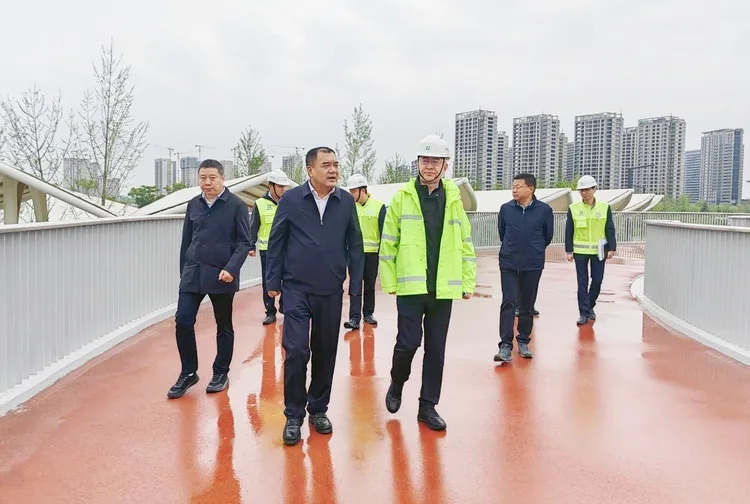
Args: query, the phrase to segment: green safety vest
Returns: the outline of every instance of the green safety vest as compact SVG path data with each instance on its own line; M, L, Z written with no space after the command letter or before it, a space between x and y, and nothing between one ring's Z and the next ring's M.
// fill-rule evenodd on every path
M574 227L573 242L573 253L577 254L592 255L597 255L599 241L606 238L605 228L609 206L608 203L595 200L593 208L582 201L570 205L570 209L573 220Z
M380 280L383 291L400 295L415 295L427 293L426 271L427 267L427 249L424 220L414 178L394 195L387 209L382 235L379 260L380 268ZM441 299L460 299L463 293L473 294L476 284L476 258L471 237L471 226L464 210L458 186L451 180L443 180L446 197L446 205L436 281L436 298Z
M273 222L278 205L270 201L266 197L256 200L255 205L255 211L259 212L260 225L256 245L258 250L263 251L268 250L268 242Z
M356 207L363 238L364 253L378 253L380 245L380 231L378 221L379 214L384 204L370 197L364 205L357 203Z

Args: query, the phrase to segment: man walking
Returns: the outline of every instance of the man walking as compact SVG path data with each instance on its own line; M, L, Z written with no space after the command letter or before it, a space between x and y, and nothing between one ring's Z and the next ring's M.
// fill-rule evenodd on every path
M476 259L471 237L471 227L463 207L459 189L453 181L443 179L450 154L448 144L437 135L429 135L420 142L417 154L419 175L406 184L394 195L386 213L380 252L381 284L384 291L397 296L398 330L392 359L391 382L385 400L388 411L395 414L400 408L404 383L409 379L413 357L422 343L422 333L424 328L424 352L421 390L419 399L418 420L434 430L445 430L446 424L436 410L441 392L447 335L451 315L452 299L470 299L476 285Z
M360 321L364 313L364 322L377 327L377 321L374 317L375 299L375 286L378 273L380 240L387 207L381 202L370 196L367 190L368 182L362 174L355 174L348 179L347 188L355 200L359 222L362 233L365 256L363 277L364 287L362 296L350 296L349 320L343 324L345 328L355 330L360 329Z
M546 247L552 242L554 230L554 215L550 206L535 197L536 179L532 174L522 173L514 177L512 189L513 200L502 205L498 217L498 228L501 245L499 256L499 263L501 275L502 300L500 314L500 338L499 351L493 359L497 362L512 362L515 310L518 309L518 334L516 338L518 345L518 353L524 358L532 358L532 353L529 346L539 282L544 268Z
M565 247L568 262L575 261L577 277L579 317L577 321L578 326L584 325L590 320L596 320L594 309L599 295L603 279L606 259L612 259L616 250L616 233L611 208L607 202L597 201L595 195L597 182L592 176L584 175L578 180L577 187L582 200L569 206L567 217L565 235ZM589 265L590 263L591 283L589 287Z
M188 389L198 382L198 360L194 327L198 310L203 299L207 294L212 302L217 328L217 353L213 366L213 376L205 391L212 393L224 390L228 384L228 373L233 354L234 333L232 319L233 297L239 289L239 273L250 251L249 234L249 219L247 207L243 201L224 187L224 168L217 160L207 159L200 163L198 171L201 194L190 200L187 205L180 252L180 269L181 277L176 315L176 340L183 368L177 381L167 394L170 399L182 397Z
M276 322L276 311L275 300L268 295L266 280L268 240L276 211L278 202L291 182L282 170L274 170L268 174L269 189L264 196L255 202L255 207L250 220L250 243L251 247L250 256L256 256L256 245L260 254L262 281L262 293L266 316L262 323L264 325L269 325ZM283 298L279 298L279 310L283 313Z
M292 446L300 440L302 423L307 408L309 421L318 433L331 434L332 425L327 415L335 365L342 308L343 284L346 278L348 254L350 276L349 295L361 295L364 255L362 236L352 195L338 188L339 162L334 151L326 146L310 149L305 158L309 179L307 183L287 191L279 203L269 238L266 281L270 297L275 297L281 292L284 298L284 323L281 342L286 354L284 365L284 392L286 424L283 431L283 442ZM307 365L312 353L312 375L310 385L306 387Z

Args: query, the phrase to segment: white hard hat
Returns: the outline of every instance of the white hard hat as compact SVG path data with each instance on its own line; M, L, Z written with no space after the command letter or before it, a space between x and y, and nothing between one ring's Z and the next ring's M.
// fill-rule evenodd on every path
M450 150L447 142L438 135L433 134L427 136L420 141L416 156L418 157L423 156L450 159Z
M287 186L291 184L291 182L283 171L278 169L270 172L268 176L268 182L271 183L282 186Z
M592 188L597 186L596 180L592 176L588 175L584 175L580 177L577 183L577 190Z
M347 188L349 190L368 186L368 182L365 176L361 174L354 174L347 180Z

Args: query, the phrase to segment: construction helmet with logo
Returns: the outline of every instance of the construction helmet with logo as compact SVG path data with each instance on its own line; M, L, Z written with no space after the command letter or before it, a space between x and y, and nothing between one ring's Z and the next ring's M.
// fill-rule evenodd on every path
M577 190L587 189L589 188L593 188L597 186L596 180L592 176L588 175L584 175L580 177L577 183Z
M276 169L270 172L268 176L268 183L272 183L281 186L290 186L291 182L285 173L281 170Z
M368 186L368 182L365 176L361 174L354 174L347 180L347 189L350 190Z
M436 134L425 136L420 142L416 155L418 159L421 156L450 159L450 150L446 141Z

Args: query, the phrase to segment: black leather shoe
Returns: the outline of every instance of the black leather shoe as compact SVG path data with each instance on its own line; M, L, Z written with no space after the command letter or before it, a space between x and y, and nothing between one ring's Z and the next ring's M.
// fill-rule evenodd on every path
M272 324L276 322L276 316L274 315L269 315L265 317L262 323L264 325L268 325Z
M433 406L422 406L420 405L418 413L418 421L425 423L431 430L440 431L445 430L447 426L444 420L442 419Z
M206 389L206 393L215 393L219 392L223 390L227 387L229 382L227 374L223 373L214 373L212 379L208 385Z
M398 384L392 381L386 395L385 401L387 410L391 413L396 413L400 408L402 400L402 396L403 384Z
M507 344L502 343L500 347L499 351L494 357L495 362L512 362L512 346Z
M332 425L329 418L327 417L326 413L316 413L309 415L309 421L313 426L316 431L320 434L332 434Z
M588 320L589 319L585 316L580 316L576 323L579 327L580 326L587 324Z
M170 399L179 398L183 396L187 391L191 387L196 384L199 380L197 373L193 373L190 375L180 375L176 383L172 386L168 392L167 397Z
M360 325L359 321L358 321L351 319L350 320L345 322L344 325L345 328L351 330L356 330L360 329Z
M540 314L538 310L534 309L533 312L534 317L538 317Z
M288 418L285 425L283 432L283 440L286 445L296 445L300 441L301 437L301 428L302 420L294 418Z
M364 317L364 322L370 325L377 326L378 324L377 320L371 315L369 315Z
M591 310L588 317L590 320L595 321L596 319L596 315L594 311L592 310Z
M521 357L529 359L530 357L531 359L533 355L528 346L528 344L520 342L518 344L518 352Z

